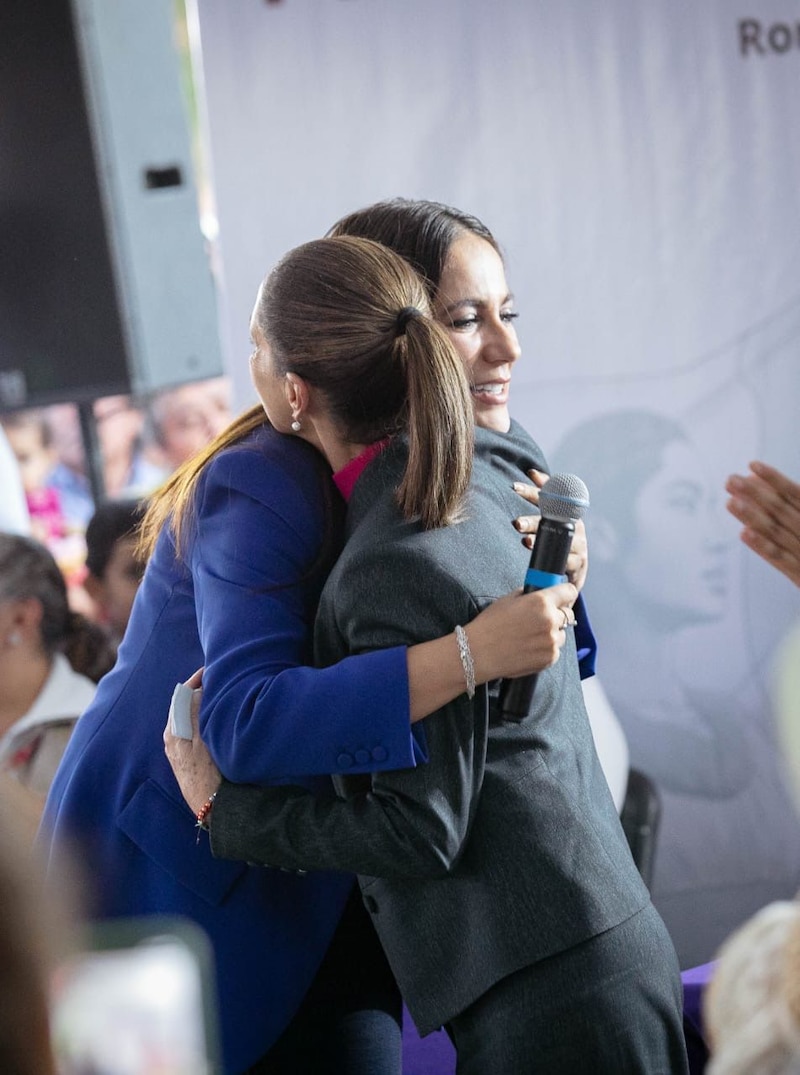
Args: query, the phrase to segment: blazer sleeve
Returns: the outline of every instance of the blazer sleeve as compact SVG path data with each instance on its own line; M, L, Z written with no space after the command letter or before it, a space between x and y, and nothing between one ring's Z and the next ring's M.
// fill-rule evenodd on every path
M255 783L281 783L312 775L414 766L418 753L410 727L406 651L401 647L346 660L323 670L310 667L311 631L318 588L309 584L309 571L319 553L323 506L313 498L320 484L310 471L311 491L302 489L303 468L294 474L268 463L260 452L242 451L214 462L200 491L196 508L196 535L189 554L199 632L205 658L204 691L200 716L201 733L221 771L231 780Z
M575 622L575 637L580 679L588 679L595 675L596 670L597 642L591 626L583 595L580 593L574 606Z
M240 858L289 870L335 869L382 877L443 876L455 866L467 837L483 778L488 726L488 703L485 688L480 688L471 702L465 694L424 720L430 762L413 770L375 773L367 789L338 796L332 788L328 794L315 795L300 788L257 789L223 784L218 793L210 827L212 852L219 857ZM474 615L476 608L455 580L433 566L393 553L391 572L380 558L358 564L358 571L349 575L323 613L331 618L327 631L356 652L376 645L391 646L438 636Z

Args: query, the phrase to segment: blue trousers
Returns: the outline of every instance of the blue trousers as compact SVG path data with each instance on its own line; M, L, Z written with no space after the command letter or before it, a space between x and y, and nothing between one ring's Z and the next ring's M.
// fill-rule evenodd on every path
M401 1075L402 1021L402 1002L392 973L355 885L331 944L318 972L295 1017L272 1048L246 1075Z

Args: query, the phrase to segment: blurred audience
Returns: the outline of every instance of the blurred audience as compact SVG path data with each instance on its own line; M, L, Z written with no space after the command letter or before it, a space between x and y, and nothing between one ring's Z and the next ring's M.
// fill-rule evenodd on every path
M30 533L30 521L18 463L1 425L0 427L0 530L13 533Z
M96 684L114 663L114 651L103 630L69 607L66 584L57 563L45 546L30 537L0 532L0 781L16 781L24 788L7 791L14 796L32 839L51 780L76 721L93 697Z
M165 478L190 457L202 449L228 425L232 418L230 384L228 377L220 377L187 384L160 392L151 400L148 410L148 456L153 465L161 468Z
M122 497L137 497L149 493L163 478L161 471L151 466L144 454L143 439L145 417L144 412L129 395L115 395L96 400L93 407L103 471L103 482L106 496L110 499Z
M796 585L800 587L800 486L776 469L760 461L750 463L750 472L747 476L731 475L726 482L726 489L731 496L726 505L729 512L744 525L740 539L765 560L780 571Z
M103 471L104 492L107 498L137 498L149 494L187 458L207 445L229 422L232 416L230 379L224 375L159 391L144 405L128 394L97 398L92 405ZM16 455L33 516L38 520L34 536L47 542L54 532L66 529L82 533L96 508L89 483L78 411L73 403L9 412L0 419L9 439L0 436L0 462L2 466L4 499L10 501L12 484L19 490L19 474L6 480L6 472L14 476L9 444ZM28 532L19 506L5 530Z
M87 571L84 586L95 605L95 619L106 628L113 644L117 646L121 640L127 625L134 599L143 575L144 564L137 554L137 530L146 506L145 501L132 499L107 501L99 507L90 520L86 532L87 557L86 562Z
M62 492L57 476L62 469L48 411L44 409L29 409L3 415L2 423L18 464L30 519L30 534L50 550L67 582L72 606L79 611L88 612L88 603L81 591L86 552L84 537L85 518L84 505L75 497Z
M58 463L58 456L45 412L37 409L9 413L3 417L2 423L18 464L31 522L31 534L49 546L52 541L65 537L69 525L63 507L60 493L50 482L50 478Z
M9 412L0 416L0 531L29 534L48 547L66 580L70 609L104 625L114 646L121 640L141 573L133 558L133 539L114 546L118 528L137 501L153 492L186 458L205 447L230 420L230 379L218 377L157 392L146 408L129 395L114 395L95 400L92 405L106 502L124 501L124 508L103 507L94 529L94 550L87 550L86 529L97 508L89 480L78 407L72 402Z
M54 447L59 460L50 477L51 484L59 491L66 516L79 524L82 531L85 527L94 510L94 500L87 475L85 453L77 406L71 403L54 404L46 408L47 421L50 428Z
M131 396L111 396L95 401L94 409L101 455L103 460L105 493L110 498L139 498L152 492L185 460L204 447L229 423L231 416L229 378L221 377L185 384L158 392L141 408Z

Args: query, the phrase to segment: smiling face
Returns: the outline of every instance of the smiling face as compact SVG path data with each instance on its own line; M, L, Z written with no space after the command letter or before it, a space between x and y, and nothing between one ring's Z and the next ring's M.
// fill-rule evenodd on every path
M443 324L469 372L476 425L506 433L510 425L508 402L512 366L521 353L514 325L516 315L512 296L508 290L502 258L488 241L466 231L452 244L440 278L435 307L436 318Z

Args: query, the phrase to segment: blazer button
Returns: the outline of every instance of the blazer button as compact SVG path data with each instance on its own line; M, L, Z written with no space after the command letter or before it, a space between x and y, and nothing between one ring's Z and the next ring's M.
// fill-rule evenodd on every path
M381 746L377 746L372 749L372 759L377 762L382 762L386 760L388 756L388 753L385 747Z
M342 769L348 768L353 766L354 760L351 754L342 751L337 757L337 768Z
M379 907L376 899L370 895L365 895L363 898L364 905L370 914L377 914L379 910Z
M355 757L356 763L363 766L368 764L373 759L370 751L362 748L357 750L355 753Z

